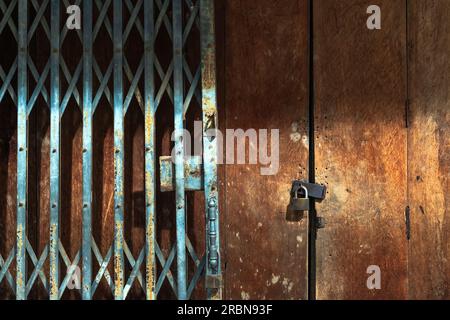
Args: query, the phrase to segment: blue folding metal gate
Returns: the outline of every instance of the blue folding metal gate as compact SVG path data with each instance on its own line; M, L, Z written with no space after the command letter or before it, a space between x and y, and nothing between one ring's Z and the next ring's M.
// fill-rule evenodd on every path
M77 0L70 3L66 0L0 0L0 35L7 30L13 35L17 45L17 57L11 65L0 65L0 102L8 96L17 108L17 214L16 243L5 258L0 255L0 284L5 281L18 300L26 299L36 282L40 279L50 299L61 299L76 271L72 266L81 267L81 291L83 299L91 300L102 278L106 280L116 300L126 299L135 280L142 286L147 299L156 299L164 281L168 281L178 299L189 299L199 280L204 279L208 299L219 299L223 296L219 247L219 219L216 140L207 133L217 126L214 8L214 0ZM29 117L39 96L43 98L50 110L50 241L39 257L27 237L28 179L28 151ZM82 217L82 246L71 262L60 240L61 188L61 120L70 99L75 99L82 112L83 142L82 149ZM93 198L93 117L102 96L108 100L114 113L114 240L108 253L103 257L92 235ZM137 258L133 257L124 237L124 218L127 214L124 201L124 118L134 97L138 102L145 120L145 201L145 244ZM155 148L155 115L164 94L170 100L174 109L175 139L175 159L169 164L161 159L161 184L172 184L176 195L176 242L168 256L164 255L156 239L156 191L159 183L155 180L158 163ZM201 190L205 192L205 253L199 258L190 242L186 240L186 190ZM198 158L186 164L182 130L185 126L185 115L193 99L198 101L203 113L203 161ZM39 26L44 31L50 46L48 61L42 71L38 71L29 52L29 44ZM93 45L101 27L105 28L113 44L113 59L103 73L94 54ZM83 54L73 72L69 70L60 51L68 32L76 32L83 49ZM144 50L137 69L133 71L124 55L124 48L132 29L138 31ZM165 71L155 50L155 39L164 27L173 45L172 61ZM190 34L195 27L199 30L201 58L195 71L191 71L184 55ZM65 21L67 7L72 4L79 5L83 21L80 30L68 30ZM201 168L202 176L200 183L192 185L189 166ZM188 280L187 265L188 253L194 261L196 269L192 278ZM113 257L114 275L110 275L107 269ZM127 279L124 271L127 262L132 270ZM59 267L63 263L68 269L67 274L62 274ZM27 258L32 260L33 270L27 270ZM176 262L176 280L171 271L171 265ZM61 85L62 77L67 84L67 90L63 92ZM93 263L98 263L98 274L93 274ZM45 272L43 266L49 260L49 272ZM79 80L83 82L81 94L77 87ZM50 82L49 92L46 87L48 78ZM157 261L162 266L157 273ZM112 10L112 23L108 14ZM143 82L143 92L138 84ZM127 80L128 90L123 89ZM99 84L94 89L94 81Z

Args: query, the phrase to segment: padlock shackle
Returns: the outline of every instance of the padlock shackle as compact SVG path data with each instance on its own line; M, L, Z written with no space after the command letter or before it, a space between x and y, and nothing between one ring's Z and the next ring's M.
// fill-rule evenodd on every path
M303 186L308 190L308 198L314 199L320 202L321 201L325 199L327 192L327 187L321 184L310 183L306 181L300 180L293 180L291 191L293 197L295 194L293 193L302 193L297 196L299 196L304 195L304 189L300 187Z
M308 190L305 186L301 185L300 188L304 190L305 194L305 199L309 199L309 194Z

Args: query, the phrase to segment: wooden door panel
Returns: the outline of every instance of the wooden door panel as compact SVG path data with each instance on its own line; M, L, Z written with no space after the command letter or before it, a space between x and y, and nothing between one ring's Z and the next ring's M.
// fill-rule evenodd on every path
M308 224L306 219L299 223L289 224L284 220L292 179L308 177L308 135L307 112L308 100L307 81L308 77L307 38L307 0L278 1L276 6L272 0L252 1L233 1L226 1L226 39L225 54L226 76L226 129L280 129L280 171L274 176L261 176L259 165L226 165L225 182L226 211L224 219L226 238L226 298L231 299L305 299L307 295L307 270Z
M405 1L377 1L382 11L382 30L368 30L366 9L373 3L365 0L327 1L314 1L315 93L315 143L316 181L328 185L327 199L317 206L318 215L326 218L327 226L318 232L317 247L317 299L400 299L406 297L407 253L404 216L406 204L406 133L405 122L406 76L405 42L406 36ZM370 265L378 265L381 270L381 290L369 290L365 284L369 276L366 272Z
M450 182L450 76L448 70L450 70L450 3L446 1L425 1L415 0L410 3L409 19L411 28L409 33L410 49L410 126L408 138L409 190L408 194L411 214L411 238L409 244L409 290L411 299L450 299L450 292L448 287L450 280L448 261L450 254L449 238L450 234Z

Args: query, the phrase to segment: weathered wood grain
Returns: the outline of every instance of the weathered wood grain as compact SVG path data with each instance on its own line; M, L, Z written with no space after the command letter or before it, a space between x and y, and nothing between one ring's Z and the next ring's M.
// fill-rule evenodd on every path
M408 194L411 211L411 239L409 243L409 290L411 299L450 299L450 269L449 265L450 253L450 169L450 10L450 2L442 0L423 1L413 0L410 4L409 16L410 26L409 33L410 55L410 127L408 137L409 190Z
M405 1L389 0L378 1L382 11L382 30L371 31L366 27L367 9L373 2L364 0L327 0L314 2L315 83L316 87L315 134L316 181L327 185L329 192L325 201L317 206L318 215L327 218L326 228L319 231L317 243L317 299L401 299L407 296L407 250L404 215L406 204L406 131L405 127L406 73L405 41L406 37L406 12ZM381 290L369 290L365 284L369 276L366 272L369 265L378 265L381 269Z
M14 103L9 99L5 99L0 105L0 191L0 253L5 261L15 245L16 223L16 207L17 173L16 175L17 167L17 132L16 128L17 122L16 109ZM14 295L12 289L5 278L0 285L0 299L14 299ZM15 263L13 263L9 269L13 277L15 276Z
M292 180L299 177L308 178L308 133L307 116L308 104L307 81L308 77L307 38L307 1L299 0L278 1L264 0L260 1L226 1L225 54L226 78L225 87L226 129L280 129L280 168L278 174L271 176L261 176L259 165L226 165L225 216L222 222L226 231L226 299L305 299L307 295L307 218L299 223L289 223L284 219Z

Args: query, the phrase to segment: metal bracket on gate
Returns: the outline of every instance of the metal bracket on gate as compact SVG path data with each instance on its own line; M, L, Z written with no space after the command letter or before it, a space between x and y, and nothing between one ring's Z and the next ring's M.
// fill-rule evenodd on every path
M186 191L200 191L204 190L204 184L203 171L202 158L199 156L193 156L184 162L185 186ZM171 156L161 156L160 159L160 184L161 192L170 192L175 190L175 173L174 163Z

